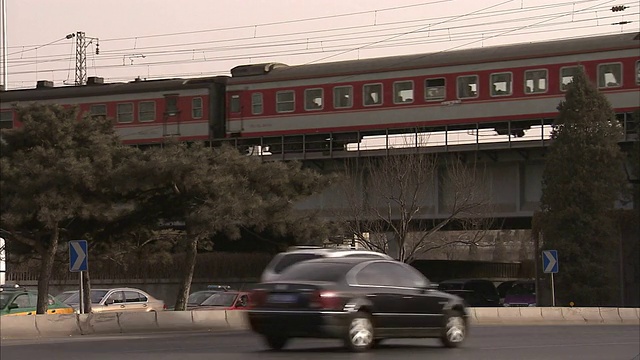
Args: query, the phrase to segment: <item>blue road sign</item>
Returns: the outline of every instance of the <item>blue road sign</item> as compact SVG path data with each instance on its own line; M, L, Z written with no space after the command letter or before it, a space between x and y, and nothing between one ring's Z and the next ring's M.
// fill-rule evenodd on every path
M69 267L71 272L87 271L88 267L88 261L87 240L76 240L69 242L69 252L70 258Z
M542 252L543 258L543 267L544 273L558 273L559 264L557 250L547 250Z

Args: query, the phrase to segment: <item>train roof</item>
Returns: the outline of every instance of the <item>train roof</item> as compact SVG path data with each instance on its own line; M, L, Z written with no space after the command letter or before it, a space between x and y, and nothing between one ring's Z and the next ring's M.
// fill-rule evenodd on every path
M50 99L69 98L118 94L137 93L163 91L169 91L183 89L190 89L207 87L215 83L225 83L229 76L213 76L215 77L191 78L180 78L149 80L143 80L137 79L131 82L109 83L97 83L78 86L41 87L41 88L22 89L5 91L0 93L1 99L4 104L17 101L34 101Z
M263 64L255 65L266 69L261 75L234 76L229 79L229 84L236 84L256 82L277 81L292 79L350 75L434 67L459 65L511 60L537 58L553 56L638 48L640 56L640 32L588 37L504 45L458 50L408 55L312 64L289 66L282 65L267 67Z

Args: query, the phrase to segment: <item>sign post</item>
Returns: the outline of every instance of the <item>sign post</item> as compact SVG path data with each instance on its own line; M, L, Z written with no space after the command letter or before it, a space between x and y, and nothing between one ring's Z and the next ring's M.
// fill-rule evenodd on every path
M79 272L80 287L79 288L79 311L82 315L84 312L84 303L83 280L83 272L88 269L88 261L87 240L75 240L69 242L69 255L70 259L69 266L71 272Z
M554 278L554 274L558 272L559 265L558 258L557 250L546 250L542 252L543 258L543 267L544 273L550 273L551 275L552 304L555 308L555 293Z

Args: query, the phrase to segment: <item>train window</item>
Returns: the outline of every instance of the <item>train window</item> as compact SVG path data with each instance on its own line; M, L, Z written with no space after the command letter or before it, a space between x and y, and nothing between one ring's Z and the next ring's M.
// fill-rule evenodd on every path
M338 86L333 88L333 102L334 108L349 108L353 106L353 86Z
M100 117L105 118L106 118L107 114L107 109L106 105L102 104L97 104L95 105L91 105L90 110L90 114L93 119L100 118Z
M134 108L133 103L120 103L118 104L117 105L117 122L122 123L126 123L133 122L134 118L134 112L133 114Z
M263 97L262 93L253 93L252 96L252 114L254 115L258 115L263 113Z
M203 102L201 97L196 97L192 99L192 109L191 111L193 120L194 119L198 119L203 117Z
M567 85L572 82L573 78L573 76L577 73L578 69L578 66L573 66L569 67L564 67L560 69L560 74L561 82L560 86L562 92L567 90Z
M295 96L294 91L288 90L290 91L283 91L277 92L276 97L277 112L281 113L282 112L290 112L294 111L295 107Z
M393 83L394 89L394 103L398 104L401 103L412 103L414 98L413 81L402 81Z
M610 63L608 64L598 64L598 87L603 88L620 87L622 84L622 63Z
M155 120L156 110L156 106L155 101L147 101L143 102L140 102L139 105L138 109L139 113L139 117L138 118L140 122L146 122L153 121Z
M548 89L547 84L547 69L541 69L539 70L531 70L525 71L525 94L545 93Z
M323 89L306 89L304 95L305 93L305 110L310 111L323 109Z
M230 99L230 112L233 113L239 113L241 109L240 98L240 96L238 95L232 95Z
M368 84L363 86L363 104L366 106L381 105L383 100L382 97L382 84Z
M512 94L512 73L497 73L495 74L491 74L490 80L491 82L491 96L507 96Z
M636 62L636 84L640 85L640 60Z
M470 98L474 98L478 97L478 75L470 75L468 76L461 76L457 78L457 93L459 99Z
M165 103L166 107L164 116L175 116L179 113L178 104L178 98L177 94L166 94L165 97Z
M9 129L13 128L13 111L8 110L10 111L4 111L0 112L0 129Z
M445 78L437 78L433 79L425 79L425 100L428 101L444 100L445 98L446 90L445 86L446 82Z

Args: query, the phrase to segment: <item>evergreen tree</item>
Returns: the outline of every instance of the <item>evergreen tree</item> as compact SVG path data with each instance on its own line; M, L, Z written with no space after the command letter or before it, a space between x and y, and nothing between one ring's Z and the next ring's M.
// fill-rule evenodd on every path
M57 105L34 104L29 106L17 108L19 127L14 129L3 129L0 159L0 213L2 229L8 241L21 243L37 254L41 261L38 285L37 314L46 313L48 298L48 287L58 247L61 242L70 239L70 228L83 221L91 219L100 222L109 221L123 214L125 208L113 206L114 196L112 176L123 160L129 158L132 148L123 146L114 131L110 120L86 117L79 119L77 108L67 108Z
M614 235L612 213L615 203L623 193L626 182L623 165L624 157L618 144L623 132L606 97L595 88L583 71L579 71L568 86L565 99L558 107L559 113L553 125L552 142L547 152L543 178L542 211L543 249L558 249L560 268L556 278L556 295L558 304L565 305L572 301L579 306L607 305L615 295L613 289L616 283L614 263L618 240Z
M239 237L243 228L252 228L258 231L269 229L277 233L294 233L299 239L312 228L302 221L300 216L292 211L296 200L314 194L329 184L331 178L301 167L300 163L263 162L258 158L243 155L231 147L209 148L200 143L191 144L168 142L162 147L149 149L129 164L131 180L130 184L139 190L137 213L145 213L149 216L167 221L184 222L184 231L173 240L185 249L186 260L175 310L184 310L195 268L198 249L211 250L213 236L222 233L233 239Z

